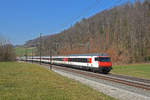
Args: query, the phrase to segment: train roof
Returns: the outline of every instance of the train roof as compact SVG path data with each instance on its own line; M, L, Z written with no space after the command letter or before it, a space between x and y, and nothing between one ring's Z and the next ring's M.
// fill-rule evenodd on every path
M99 54L78 54L66 55L69 56L109 56L107 54L103 53Z
M109 57L107 54L103 53L99 54L101 53L97 54L74 54L68 55L64 56L66 55L62 56L52 56L53 57L66 57L73 56L71 57L81 56L79 57L86 56L105 56ZM49 58L50 56L42 56L42 57ZM33 56L39 58L40 58L40 56ZM30 57L32 57L31 55Z

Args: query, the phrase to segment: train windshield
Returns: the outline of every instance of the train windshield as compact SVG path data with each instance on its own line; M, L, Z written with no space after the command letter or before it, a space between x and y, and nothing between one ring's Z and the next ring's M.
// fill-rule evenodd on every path
M110 57L96 57L95 60L96 61L106 62L110 62Z

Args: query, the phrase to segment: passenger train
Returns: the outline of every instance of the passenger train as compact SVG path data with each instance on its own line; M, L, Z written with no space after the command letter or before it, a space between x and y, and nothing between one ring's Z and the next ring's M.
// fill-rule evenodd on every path
M42 64L43 63L51 63L53 65L57 65L69 67L80 68L88 70L95 72L100 72L106 74L110 72L112 68L112 63L110 57L105 54L79 54L81 55L76 55L60 56L51 56L53 57L47 56L43 56L40 58L40 56L26 57L28 58L23 57L22 60L32 61L36 62L40 62L41 59Z

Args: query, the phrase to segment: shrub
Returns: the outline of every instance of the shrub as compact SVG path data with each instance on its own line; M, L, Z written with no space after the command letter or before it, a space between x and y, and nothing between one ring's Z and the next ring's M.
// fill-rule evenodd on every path
M10 44L0 44L0 61L15 61L16 57L13 46Z

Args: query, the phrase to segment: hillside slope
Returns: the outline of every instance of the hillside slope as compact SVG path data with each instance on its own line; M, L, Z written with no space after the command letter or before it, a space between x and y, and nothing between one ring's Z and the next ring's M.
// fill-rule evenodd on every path
M51 49L53 53L53 55L76 54L83 53L100 53L104 52L109 54L112 58L113 62L118 63L124 63L141 62L145 61L150 60L150 4L149 0L146 0L142 3L138 1L133 4L127 3L123 5L107 10L105 10L87 19L83 19L79 22L78 22L73 26L68 29L56 34L42 37L42 41L43 45L42 46L42 50L45 51L41 53L44 55L48 55L49 53L49 49ZM28 41L25 45L32 46L37 46L39 49L39 38L36 39Z

